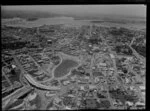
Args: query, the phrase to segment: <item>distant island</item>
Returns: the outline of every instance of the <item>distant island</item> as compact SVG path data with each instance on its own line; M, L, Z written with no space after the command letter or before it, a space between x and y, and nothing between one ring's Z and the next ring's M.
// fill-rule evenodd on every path
M104 22L117 23L126 24L126 22L124 21L113 21L109 20L105 21L102 20L98 21L100 20L95 20L93 21L89 21L92 23L104 23Z
M99 21L95 20L97 21L93 20L95 21L89 21L92 23L102 23L106 21Z
M39 19L37 18L28 18L25 20L30 21L34 21Z

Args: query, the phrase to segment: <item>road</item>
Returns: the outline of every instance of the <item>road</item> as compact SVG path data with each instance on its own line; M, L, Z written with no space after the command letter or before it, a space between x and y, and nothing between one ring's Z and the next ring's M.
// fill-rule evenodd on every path
M2 75L5 76L6 80L11 87L12 88L13 88L12 84L8 77L7 76L4 72L3 69L5 67L2 67Z
M23 73L24 71L24 73L23 77L24 75L26 79L32 84L38 87L43 88L49 90L58 90L61 89L57 87L53 87L45 86L41 84L36 82L30 75L29 73L28 75L28 72L24 70L24 68L23 67L17 59L15 55L13 55L13 57L18 66Z
M6 101L8 106L10 104L13 103L14 100L18 98L22 95L31 90L32 88L29 86L25 86L21 88L16 91L8 96L4 98L2 98L3 105L4 103L5 105ZM3 107L5 107L4 105Z

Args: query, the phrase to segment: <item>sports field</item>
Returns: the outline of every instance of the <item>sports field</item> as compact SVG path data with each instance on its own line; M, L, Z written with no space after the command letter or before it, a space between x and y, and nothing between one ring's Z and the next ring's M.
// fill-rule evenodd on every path
M57 67L56 68L54 72L54 77L59 78L64 76L69 72L71 68L76 67L78 64L76 61L68 59L64 60L63 60L61 64Z

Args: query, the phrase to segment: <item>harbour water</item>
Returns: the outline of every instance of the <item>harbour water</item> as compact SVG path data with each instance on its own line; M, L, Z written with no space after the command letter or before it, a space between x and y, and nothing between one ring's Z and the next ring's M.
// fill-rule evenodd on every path
M117 22L119 23L110 22L110 21L108 22L102 19L98 20L97 18L97 21L101 21L103 22L96 23L90 22L93 21L93 20L74 19L73 17L53 17L51 18L40 18L36 20L32 21L27 21L24 19L19 18L7 19L2 19L2 24L16 27L27 27L29 28L34 27L38 27L44 25L48 25L63 24L73 26L91 25L97 25L102 26L109 27L113 26L112 27L116 26L117 27L122 27L134 29L141 29L146 28L146 22L144 23L139 22L141 21L140 19L138 24L137 20L138 22L138 18L136 21L135 19L136 23L132 23L128 22L124 23Z

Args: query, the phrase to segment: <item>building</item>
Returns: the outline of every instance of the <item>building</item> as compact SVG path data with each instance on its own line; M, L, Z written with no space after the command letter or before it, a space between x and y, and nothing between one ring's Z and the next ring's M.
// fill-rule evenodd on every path
M145 86L140 86L138 87L142 90L145 90Z
M110 54L110 57L113 59L116 57L112 54Z
M47 44L52 44L52 40L48 39L50 40L47 40Z

